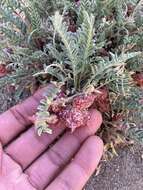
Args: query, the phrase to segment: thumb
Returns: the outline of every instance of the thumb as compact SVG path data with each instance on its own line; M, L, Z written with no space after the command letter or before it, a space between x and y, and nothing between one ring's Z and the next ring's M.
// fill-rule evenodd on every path
M2 175L2 151L3 153L2 149L2 145L0 141L0 175Z

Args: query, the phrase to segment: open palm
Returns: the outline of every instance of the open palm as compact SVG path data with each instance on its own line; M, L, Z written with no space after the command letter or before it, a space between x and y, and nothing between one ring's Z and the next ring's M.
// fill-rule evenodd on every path
M72 135L69 131L65 130L64 124L60 122L55 126L52 126L53 130L53 135L43 135L42 137L38 137L29 119L28 118L34 114L45 89L41 89L36 94L29 98L24 102L12 108L6 112L0 115L0 143L1 141L0 150L0 190L81 190L97 166L102 155L103 149L103 144L99 137L93 136L101 124L102 120L100 113L95 110L90 110L91 117L86 126L79 128Z

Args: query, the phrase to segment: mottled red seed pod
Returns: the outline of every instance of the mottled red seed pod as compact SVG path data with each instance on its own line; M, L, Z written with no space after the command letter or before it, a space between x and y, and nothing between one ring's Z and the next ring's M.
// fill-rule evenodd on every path
M36 45L39 49L43 50L44 44L45 46L46 40L43 38L35 38L34 41Z
M103 113L105 112L109 112L111 110L110 106L109 93L108 89L105 87L104 87L99 90L100 92L101 93L96 93L96 96L93 107L97 109L101 112Z
M106 52L108 51L104 48L101 48L99 51L99 55L104 56L102 57L109 56L109 52Z
M143 87L143 73L135 73L137 74L133 74L132 77L138 86Z
M113 121L119 121L123 120L123 116L124 117L122 113L120 113L113 115L112 120Z
M67 127L70 128L71 128L72 132L77 128L83 126L85 126L87 122L88 118L89 120L89 115L87 110L82 111L76 108L70 107L72 108L67 108L61 112L59 114L60 117L64 120Z
M77 30L77 28L75 24L71 25L69 25L68 30L69 31L73 33L75 33Z
M0 64L0 77L2 77L8 74L8 72L5 65L4 64Z
M73 99L73 104L72 105L74 106L72 107L80 110L83 110L88 108L93 104L95 99L95 95L92 93L90 94L88 94L80 95Z

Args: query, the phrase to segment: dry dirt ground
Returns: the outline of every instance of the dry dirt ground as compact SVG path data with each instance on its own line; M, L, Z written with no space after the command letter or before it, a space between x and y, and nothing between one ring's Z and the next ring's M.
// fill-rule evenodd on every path
M118 151L119 155L118 157L114 157L111 161L104 163L103 161L100 173L98 176L93 175L89 181L85 188L85 190L143 190L143 146L136 145L129 148L125 148L122 150ZM15 97L15 93L12 93L4 89L0 89L0 112L2 112L6 110L11 106L15 104L16 104ZM25 94L20 94L20 100L22 97L22 99L26 97L27 93Z
M128 148L123 149L118 151L119 155L120 156L116 157L109 162L103 163L101 171L99 175L97 176L92 175L94 176L89 180L87 187L86 185L86 190L143 190L143 147L137 146L136 144L136 146Z

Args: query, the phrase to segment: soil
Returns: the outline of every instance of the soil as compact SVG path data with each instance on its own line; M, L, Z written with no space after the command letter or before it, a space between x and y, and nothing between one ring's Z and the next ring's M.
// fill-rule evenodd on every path
M113 158L111 161L105 162L102 161L102 166L99 175L94 174L89 181L85 188L85 190L143 190L143 146L135 145L134 146L126 148L123 149L118 151L119 156ZM19 94L18 96L13 92L12 92L7 89L0 89L0 112L6 111L6 110L17 102L21 100L26 98L29 94L27 92Z
M88 190L143 190L143 147L142 147L138 145L131 146L133 147L123 149L118 151L119 156L118 157L114 157L111 161L104 163L103 164L101 168L100 174L97 176L93 175L93 176L89 181L85 189Z

